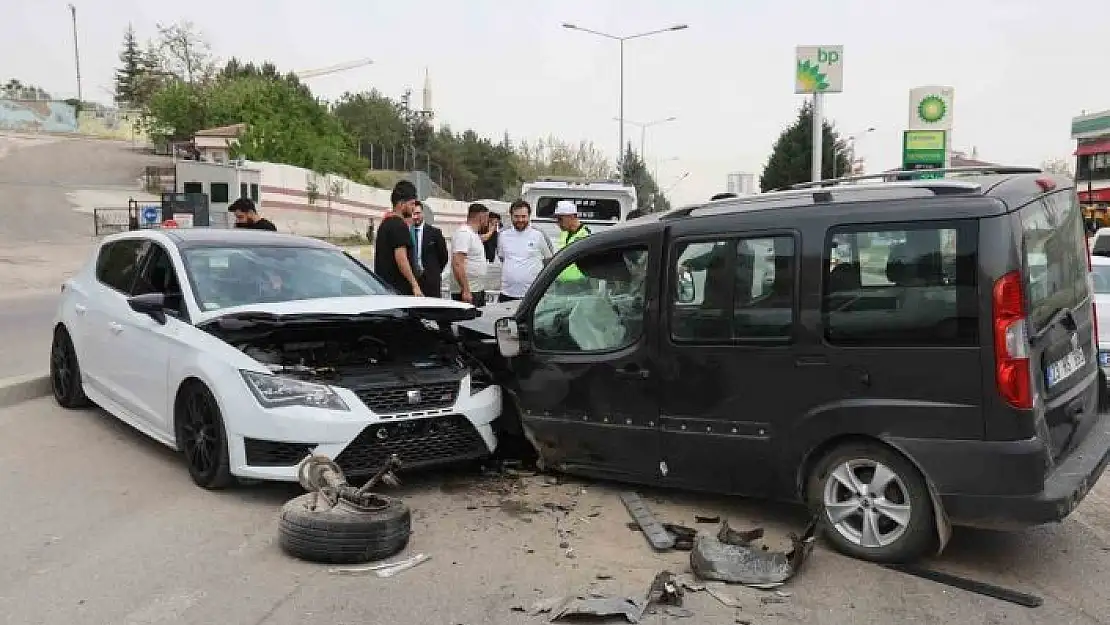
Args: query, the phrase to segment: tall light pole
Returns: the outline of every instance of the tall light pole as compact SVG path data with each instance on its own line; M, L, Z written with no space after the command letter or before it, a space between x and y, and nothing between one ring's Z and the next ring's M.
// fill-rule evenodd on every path
M619 36L578 26L570 23L565 23L561 25L567 29L579 31L617 41L620 45L620 81L619 114L620 125L619 134L618 167L619 180L624 183L623 160L625 147L624 142L624 42L628 40L646 37L652 35L689 28L687 24L677 24L666 28L624 36Z
M71 13L73 30L73 37L75 61L77 85L77 91L78 109L83 101L82 96L82 86L80 68L80 61L78 43L78 33L76 17L76 8L74 4L70 3L68 7Z
M645 157L645 141L647 128L666 123L676 121L677 117L673 116L648 122L640 122L624 119L623 123L632 125L640 128L641 132L640 150L639 154L642 161ZM622 119L614 117L614 120L620 122Z

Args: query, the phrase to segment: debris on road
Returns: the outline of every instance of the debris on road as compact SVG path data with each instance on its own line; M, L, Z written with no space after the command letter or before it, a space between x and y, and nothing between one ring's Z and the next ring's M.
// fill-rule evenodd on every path
M373 573L380 577L389 577L419 564L431 558L422 553L405 559L363 567L341 568L331 568L328 572L332 574L343 575L356 575L369 573Z
M721 522L720 516L703 516L695 515L695 523L700 524L716 524Z
M739 601L732 595L724 592L719 584L707 584L704 588L707 593L727 608L735 608L740 606Z
M662 526L674 539L673 549L683 551L689 551L693 549L694 541L698 532L691 528L674 524L666 523Z
M675 575L669 571L662 571L656 575L649 587L646 599L648 605L656 604L667 605L682 606L683 602L684 590L677 580Z
M1029 608L1037 608L1043 604L1043 599L1037 596L1017 591L955 575L911 565L883 565L888 569L911 575L971 592L1005 601Z
M405 549L411 533L411 514L407 506L399 500L374 494L370 490L380 482L396 486L399 482L392 472L402 464L396 455L391 456L373 477L360 487L349 486L339 465L326 456L310 455L298 465L298 481L309 492L291 500L283 506L279 519L279 544L287 554L306 560L334 564L354 564L387 558Z
M643 601L632 598L608 597L579 597L573 598L560 608L557 612L553 610L554 615L551 620L553 622L570 618L623 616L630 623L639 623L646 607Z
M636 522L654 549L658 551L665 551L673 548L675 544L675 537L670 535L650 510L639 494L630 491L620 492L620 499L627 509L629 513Z
M770 589L781 585L793 577L803 564L813 548L815 540L816 522L811 522L801 537L791 534L792 548L788 553L767 551L753 547L750 537L762 534L762 528L748 532L734 532L725 522L717 537L699 533L690 557L691 568L700 579L740 584L761 589Z

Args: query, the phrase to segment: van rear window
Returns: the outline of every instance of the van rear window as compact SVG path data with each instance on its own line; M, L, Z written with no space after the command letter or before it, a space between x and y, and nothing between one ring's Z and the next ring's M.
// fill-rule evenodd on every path
M1088 297L1086 249L1080 209L1074 191L1065 191L1052 194L1021 209L1019 215L1022 221L1024 260L1026 268L1026 290L1030 309L1029 314L1034 330L1040 330L1061 308L1075 308Z
M549 219L553 218L556 205L559 201L566 199L576 204L579 218L588 220L603 221L621 221L621 203L618 199L569 198L544 196L539 198L536 203L536 217Z

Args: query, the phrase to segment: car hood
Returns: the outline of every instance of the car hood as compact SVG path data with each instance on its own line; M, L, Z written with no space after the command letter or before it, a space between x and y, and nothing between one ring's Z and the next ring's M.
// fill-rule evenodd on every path
M481 308L481 315L475 318L457 323L456 325L481 335L495 337L494 325L500 318L511 317L515 314L520 302L516 301L509 301L490 304Z
M372 296L325 298L280 302L252 304L202 312L195 321L197 326L226 322L275 322L340 320L344 318L358 319L373 316L413 316L418 318L449 323L474 319L482 313L470 304L437 298L403 296L397 295L374 295Z

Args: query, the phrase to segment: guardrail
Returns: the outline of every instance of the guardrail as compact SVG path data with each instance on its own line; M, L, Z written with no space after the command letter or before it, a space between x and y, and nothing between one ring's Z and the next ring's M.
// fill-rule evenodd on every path
M105 208L93 208L94 232L94 236L104 236L130 230L130 212L128 208L123 208L105 207Z

